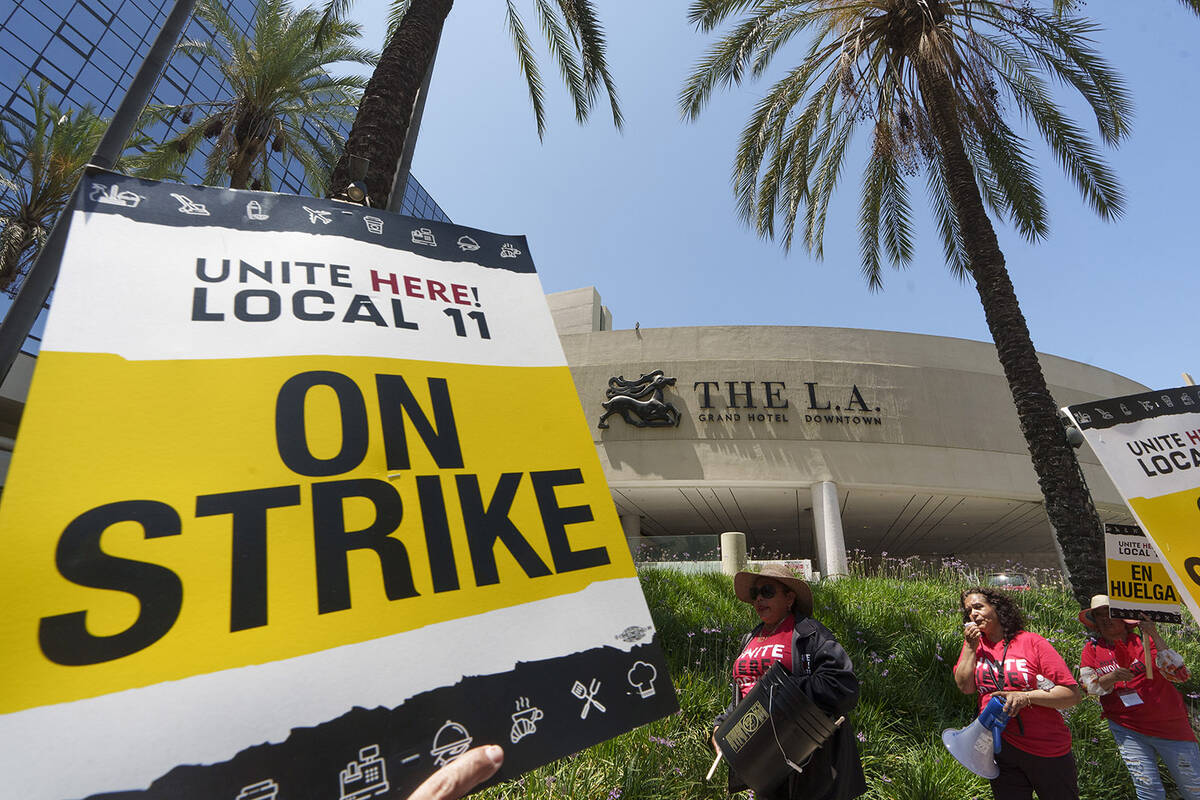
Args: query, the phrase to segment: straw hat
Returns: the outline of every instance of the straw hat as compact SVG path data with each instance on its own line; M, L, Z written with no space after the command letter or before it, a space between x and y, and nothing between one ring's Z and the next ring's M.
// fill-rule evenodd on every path
M1092 630L1098 629L1092 614L1097 609L1111 606L1109 595L1099 594L1092 597L1089 608L1081 610L1078 615L1079 621L1086 627ZM1127 624L1134 625L1138 624L1138 620L1125 619L1121 620Z
M750 590L757 578L769 578L782 584L796 594L795 609L798 616L810 617L813 610L813 596L807 583L793 574L790 570L779 564L766 564L759 572L739 571L734 575L734 587L736 596L744 602L751 603Z

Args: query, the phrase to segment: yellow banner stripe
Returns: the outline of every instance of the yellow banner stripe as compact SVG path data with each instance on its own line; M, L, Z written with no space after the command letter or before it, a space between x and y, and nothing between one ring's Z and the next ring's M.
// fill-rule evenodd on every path
M0 713L284 658L419 628L433 623L577 591L594 582L635 574L567 367L487 367L386 359L311 356L227 360L130 362L108 354L46 353L41 356L0 516L10 556L1 569L0 667L8 682ZM71 627L70 615L85 612L87 636L120 638L147 615L134 592L86 585L91 561L64 531L85 528L111 510L178 515L179 529L148 538L146 525L129 519L105 527L97 542L107 566L138 564L170 604L168 569L181 588L177 618L152 642L128 654L80 666L53 662L45 653L45 631ZM265 515L265 583L257 581L253 530L235 544L235 518L252 528L255 514ZM444 387L457 437L434 412L439 386ZM303 399L298 415L279 411L281 393ZM399 516L394 532L364 533L390 514ZM428 418L424 437L410 412L414 407ZM366 436L361 459L356 458L359 416ZM338 609L340 583L348 586L348 607ZM355 536L369 538L390 555L365 546Z
M1170 565L1178 578L1176 585L1179 590L1190 595L1190 607L1193 611L1200 606L1200 487L1151 498L1135 497L1128 501L1146 531L1153 537L1161 559Z

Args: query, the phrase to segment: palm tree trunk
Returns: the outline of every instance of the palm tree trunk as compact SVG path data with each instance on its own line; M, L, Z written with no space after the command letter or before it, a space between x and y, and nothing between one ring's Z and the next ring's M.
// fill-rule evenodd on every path
M349 165L351 156L368 159L365 180L371 205L378 208L386 208L396 167L402 154L412 112L418 92L433 56L444 22L452 7L454 0L413 0L407 13L386 44L375 71L366 88L353 126L347 138L346 147L333 172L330 185L331 196L339 196L354 177Z
M934 64L917 65L918 84L940 152L941 168L962 233L969 265L1013 399L1067 576L1080 606L1086 606L1091 595L1104 592L1106 580L1102 527L1076 459L1057 414L1057 405L1048 391L1038 358L1005 265L1005 261L964 148L962 131L953 105L950 82L943 70Z
M238 150L231 165L230 170L231 179L230 188L235 189L244 189L248 187L255 154L251 145L245 145Z

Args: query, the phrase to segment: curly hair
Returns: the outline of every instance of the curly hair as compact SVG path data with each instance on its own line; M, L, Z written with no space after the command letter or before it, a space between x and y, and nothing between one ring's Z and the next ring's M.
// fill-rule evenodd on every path
M1009 640L1016 636L1018 632L1025 629L1026 621L1022 611L1008 592L999 591L994 588L976 586L963 591L960 597L960 607L963 624L970 621L970 613L965 603L966 598L971 595L976 594L983 596L990 605L995 609L999 623L1004 634L1004 639Z

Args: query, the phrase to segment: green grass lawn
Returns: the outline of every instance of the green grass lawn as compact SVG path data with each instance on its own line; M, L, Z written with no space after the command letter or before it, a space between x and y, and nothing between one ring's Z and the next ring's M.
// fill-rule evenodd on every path
M877 562L871 572L813 586L816 618L830 628L851 656L863 689L853 720L859 733L861 755L872 800L962 800L992 797L987 782L972 775L948 754L939 739L943 728L966 726L975 716L974 698L958 692L950 672L961 648L961 622L956 608L959 592L968 585L954 570L932 571L917 560ZM740 638L756 621L749 606L735 599L730 578L714 574L688 575L661 569L642 570L641 581L665 651L680 704L680 712L479 794L485 798L561 798L565 800L609 800L641 798L725 798L725 767L708 784L703 780L713 757L708 742L712 719L729 700L729 672ZM1132 785L1095 700L1087 700L1067 712L1079 773L1081 796L1087 800L1133 800ZM1076 671L1085 636L1072 597L1060 586L1044 586L1018 595L1032 630L1046 637ZM1195 677L1181 686L1194 713L1200 711L1200 638L1190 619L1182 626L1159 626L1169 644L1182 653Z

